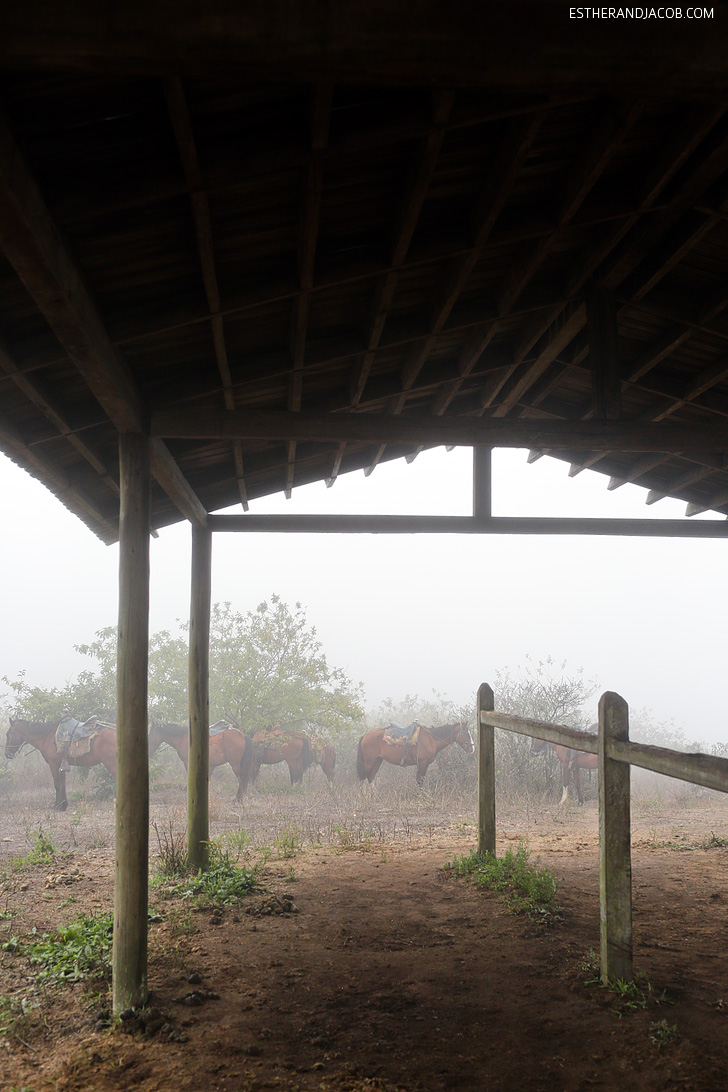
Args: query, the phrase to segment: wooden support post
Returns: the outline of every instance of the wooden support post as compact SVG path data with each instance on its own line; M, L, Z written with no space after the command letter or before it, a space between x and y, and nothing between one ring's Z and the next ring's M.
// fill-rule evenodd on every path
M149 609L150 451L148 438L138 433L120 434L120 518L119 611L117 669L116 841L113 949L113 1008L115 1012L147 1003L148 831L149 823L149 798L147 700Z
M587 328L589 341L589 361L591 366L594 413L595 420L620 420L622 413L621 378L619 366L617 343L617 320L615 302L600 288L592 288L586 295Z
M487 447L473 447L473 516L477 517L490 518L492 514L492 449Z
M496 854L495 805L495 768L494 745L494 727L481 723L481 712L494 710L494 693L490 686L484 683L479 687L477 695L477 718L479 743L478 792L478 853Z
M607 757L609 740L627 741L629 737L628 705L618 694L607 692L600 698L598 747L599 767L600 870L600 955L602 983L633 980L630 827L630 765Z
M189 748L188 771L188 861L194 870L206 869L208 865L209 831L209 649L210 633L212 533L206 528L192 526L191 598L189 645Z

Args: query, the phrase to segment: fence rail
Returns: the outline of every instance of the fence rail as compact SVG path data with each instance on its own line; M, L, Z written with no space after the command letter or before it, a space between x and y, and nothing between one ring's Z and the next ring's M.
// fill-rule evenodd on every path
M478 689L479 773L478 850L495 855L496 843L495 819L496 813L494 729L498 728L536 738L572 749L597 754L599 760L600 941L601 978L603 982L632 980L633 976L631 875L630 770L633 765L708 788L728 793L728 760L699 753L684 753L630 741L628 707L626 701L615 693L607 692L600 697L597 735L564 726L496 712L493 690L487 683Z

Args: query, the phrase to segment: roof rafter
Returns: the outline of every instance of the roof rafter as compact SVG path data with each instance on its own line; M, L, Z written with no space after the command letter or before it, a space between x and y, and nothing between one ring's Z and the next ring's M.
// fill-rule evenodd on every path
M209 200L203 181L192 123L182 81L177 77L166 77L163 82L164 93L190 197L202 275L209 310L216 361L222 384L225 407L231 410L236 407L229 364L213 244ZM240 498L244 510L249 510L244 475L242 448L238 441L233 441L233 455Z
M322 153L328 144L333 92L332 84L319 84L314 89L310 111L309 130L310 145L303 170L304 177L299 236L298 257L299 291L295 301L291 338L292 346L293 371L289 382L288 409L294 413L301 409L306 342L310 313L321 206L323 178L323 164ZM287 500L291 497L295 471L296 441L290 441L288 445L285 493Z
M130 369L110 339L94 300L74 259L43 200L38 186L16 144L4 118L0 117L0 243L5 254L48 323L118 432L135 431L144 432L144 412L139 391ZM183 514L198 524L207 515L201 503L191 504L192 487L180 488L180 474L164 444L153 444L152 467L154 475Z

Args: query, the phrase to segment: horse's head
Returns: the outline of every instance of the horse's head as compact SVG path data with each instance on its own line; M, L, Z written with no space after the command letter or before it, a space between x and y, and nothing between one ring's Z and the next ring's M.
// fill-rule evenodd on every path
M149 757L153 756L159 748L162 742L161 725L153 722L149 729L148 736L148 753Z
M455 742L459 744L468 754L474 753L474 746L467 723L462 722L454 726L457 730L455 737Z
M530 750L532 754L539 754L549 746L547 741L531 737L531 745Z
M15 721L11 718L9 721L9 728L6 736L5 755L6 759L12 759L17 754L25 740L20 731L20 726L23 722L19 721Z

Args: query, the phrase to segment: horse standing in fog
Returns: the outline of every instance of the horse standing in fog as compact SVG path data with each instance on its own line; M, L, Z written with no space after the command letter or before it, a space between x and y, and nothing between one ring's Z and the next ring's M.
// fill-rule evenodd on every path
M416 784L422 786L427 769L441 751L456 742L470 755L474 749L467 723L456 723L429 728L418 726L414 739L392 739L385 728L374 729L364 734L359 741L356 766L359 779L372 783L383 761L399 766L417 765Z
M563 790L560 804L566 803L568 795L569 778L573 778L579 804L583 804L584 800L581 782L581 770L593 770L598 768L598 755L532 738L531 747L531 753L538 754L549 748L554 751L562 767L562 776ZM596 729L596 724L590 730Z
M240 801L250 782L254 772L254 747L250 738L238 729L231 727L225 727L211 736L209 742L209 772L211 776L214 769L229 762L238 780L236 800ZM149 731L149 753L151 757L163 742L169 745L177 752L187 771L189 752L188 727L175 724L154 724Z
M26 743L39 750L50 769L56 793L55 810L66 811L68 804L66 793L66 776L62 764L65 760L69 765L85 768L103 764L112 776L116 779L116 731L114 726L99 724L87 737L88 749L85 754L67 753L58 749L56 742L56 733L60 723L60 719L49 722L37 722L11 718L6 740L5 757L11 760Z

